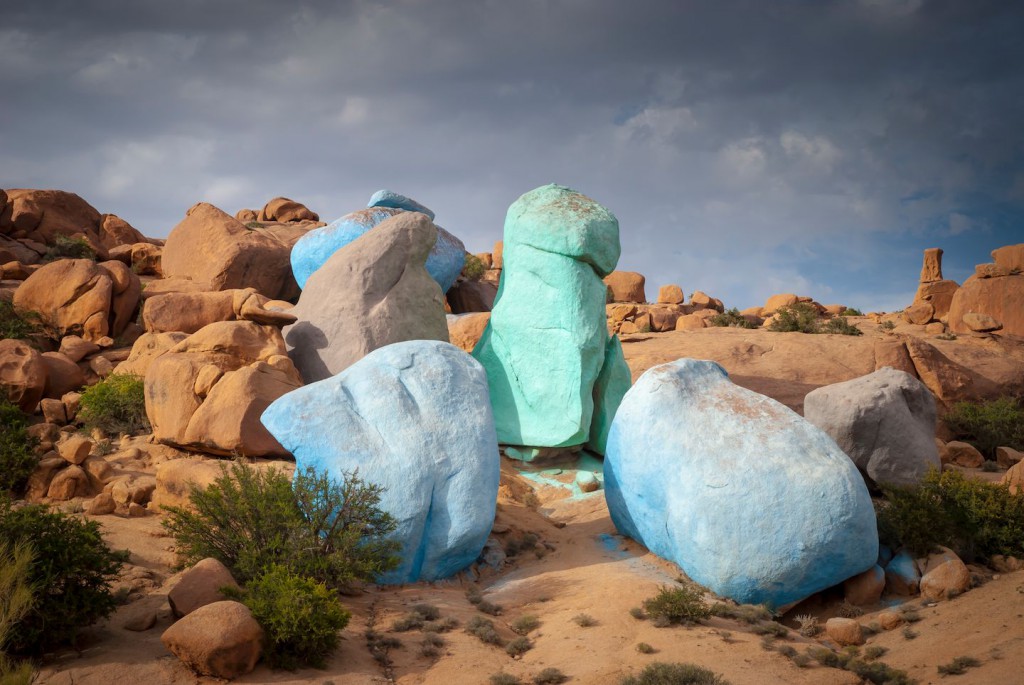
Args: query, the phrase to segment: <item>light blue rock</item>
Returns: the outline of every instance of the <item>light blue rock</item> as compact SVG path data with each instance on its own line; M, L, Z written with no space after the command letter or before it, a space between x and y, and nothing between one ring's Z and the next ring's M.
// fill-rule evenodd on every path
M539 447L559 447L589 444L598 452L603 451L603 434L630 380L620 346L608 337L605 308L607 287L601 279L614 269L620 253L618 221L612 213L592 199L563 186L549 185L527 192L509 207L505 223L502 276L489 323L473 352L487 371L499 441L505 444ZM622 369L627 370L624 388Z
M904 595L912 595L918 592L921 579L921 574L914 558L907 550L900 550L889 562L885 567L887 590Z
M778 402L733 384L722 367L712 362L682 359L649 369L626 394L611 425L605 459L604 486L611 517L620 532L645 544L653 553L677 563L691 579L736 602L779 606L797 601L873 567L879 552L874 510L865 483L852 462L827 435Z
M412 199L405 196L386 189L382 189L374 193L368 202L367 207L386 207L395 208L418 212L425 214L433 221L435 217L434 212L420 203Z
M360 477L385 488L380 506L399 522L394 537L402 543L402 565L383 575L379 581L390 584L445 578L467 567L479 557L493 524L499 479L499 454L484 371L472 357L446 342L415 340L379 348L332 378L307 385L276 400L264 413L261 420L274 437L295 456L297 468L315 467L337 478L358 468Z
M318 269L338 250L373 228L386 219L409 210L387 206L372 206L345 215L326 226L309 231L294 244L290 256L293 274L300 288L304 288L310 275ZM426 269L445 293L450 288L463 269L465 257L465 247L462 241L438 225L438 239L427 258ZM417 206L422 206L407 198L403 198ZM427 211L432 221L434 212Z

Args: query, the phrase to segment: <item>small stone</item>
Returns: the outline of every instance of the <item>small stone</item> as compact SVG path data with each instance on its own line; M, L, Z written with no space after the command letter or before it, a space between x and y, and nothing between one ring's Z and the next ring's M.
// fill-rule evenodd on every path
M70 465L56 473L50 483L46 496L55 501L65 501L77 496L87 495L89 488L88 477L83 469L75 465Z
M923 325L927 324L933 319L935 312L934 306L928 302L917 302L906 308L903 312L903 317L907 322L918 325Z
M884 630L892 630L903 624L903 618L897 611L885 610L876 615L879 623Z
M226 587L240 588L228 569L219 560L208 558L198 562L189 569L183 572L178 582L168 593L168 602L175 617L180 618L187 615L203 606L224 600L225 596L221 592L221 588Z
M40 409L46 421L57 425L63 425L67 423L67 417L64 404L60 399L45 398L40 401Z
M135 632L143 632L149 630L156 624L157 618L157 610L150 608L146 608L135 612L121 625L124 629Z
M920 582L921 593L924 598L935 601L953 598L969 589L971 580L969 571L957 555L950 550L944 549L941 553L929 555L923 565L925 571Z
M129 517L142 517L148 514L146 507L137 503L132 502L128 507L127 512Z
M940 453L940 458L943 465L951 463L967 468L976 468L981 467L985 460L981 453L973 446L968 443L960 441L952 441L945 444Z
M69 463L77 465L82 463L89 455L93 447L93 442L82 436L76 435L57 445L58 453Z
M81 337L76 335L62 337L59 352L70 358L73 362L77 362L89 355L99 351L99 346L92 342L85 340Z
M996 447L996 462L998 466L1005 469L1009 469L1024 459L1024 453L1009 447L1004 446Z
M112 372L113 374L114 366L110 360L103 356L96 356L89 360L89 366L92 371L102 378L108 377Z
M109 492L102 492L94 498L85 509L85 512L90 515L105 515L113 513L115 509L115 503Z
M582 492L587 493L597 491L600 487L600 483L596 476L591 472L585 471L581 471L576 474L575 482Z
M968 312L963 315L962 320L965 325L973 331L978 332L989 332L999 330L1003 327L1001 322L988 315L974 312Z
M673 304L682 304L684 301L684 294L682 290L678 285L671 284L663 286L659 289L658 299L658 303Z
M860 645L864 644L865 640L862 627L858 621L847 618L835 617L828 620L825 625L825 631L828 637L841 646L856 645Z

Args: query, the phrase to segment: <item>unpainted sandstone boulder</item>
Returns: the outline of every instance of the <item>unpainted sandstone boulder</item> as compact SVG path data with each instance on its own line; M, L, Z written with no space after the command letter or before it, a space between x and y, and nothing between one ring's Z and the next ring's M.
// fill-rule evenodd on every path
M252 671L261 655L264 636L262 628L245 605L234 601L218 601L201 607L177 621L162 634L161 640L165 647L183 662L199 674L228 679L236 678Z
M646 303L645 284L645 278L640 272L614 271L603 279L609 289L612 302Z
M18 406L26 413L33 413L37 405L44 395L47 379L47 367L41 354L23 341L10 339L0 340L0 391L6 391L7 399Z
M173 615L179 619L204 606L228 599L221 591L225 586L240 590L240 587L226 566L215 558L206 558L198 562L182 573L178 581L170 590L167 597Z

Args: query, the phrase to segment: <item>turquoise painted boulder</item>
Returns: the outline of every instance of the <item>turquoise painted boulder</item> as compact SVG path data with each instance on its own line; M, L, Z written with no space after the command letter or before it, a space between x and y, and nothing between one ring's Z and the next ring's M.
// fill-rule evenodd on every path
M677 563L691 579L736 602L782 606L839 583L874 566L879 552L874 510L866 486L854 464L826 434L777 401L732 384L723 368L713 362L682 359L649 369L625 395L610 428L604 467L605 494L612 519L620 532L640 542L657 555Z
M380 506L399 523L394 537L401 543L402 565L378 579L390 584L445 578L467 567L479 557L493 524L499 479L499 454L493 420L487 397L487 377L479 364L463 351L445 342L417 340L392 344L374 351L335 376L300 388L276 400L260 418L272 435L294 455L299 470L311 466L338 479L357 468L362 479L385 487Z
M409 211L418 211L425 214L433 221L434 213L413 200L389 191L383 190L375 193L368 208L347 214L327 225L310 231L297 241L292 249L290 257L293 274L300 288L304 288L310 275L320 268L335 252L392 216ZM438 225L438 238L427 259L426 266L428 272L440 286L443 293L450 289L463 268L465 257L465 248L462 241Z
M502 278L488 325L473 352L487 371L499 441L506 444L540 447L556 447L589 444L600 453L603 436L601 426L591 435L596 409L601 421L608 422L630 381L619 344L608 337L605 311L606 287L602 279L615 268L620 252L618 222L614 215L592 199L563 186L548 185L526 193L510 206L505 222Z

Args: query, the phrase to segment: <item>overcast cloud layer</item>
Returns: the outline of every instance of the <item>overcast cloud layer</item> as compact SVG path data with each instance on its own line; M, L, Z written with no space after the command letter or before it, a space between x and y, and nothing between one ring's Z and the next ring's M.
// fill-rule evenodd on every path
M488 251L501 234L506 207L522 193L551 181L575 187L610 208L619 217L623 252L618 268L645 273L649 300L665 282L702 290L740 308L761 303L774 292L795 292L866 309L897 309L911 302L924 247L944 247L946 276L961 281L997 246L1024 241L1024 13L1022 3L979 0L846 0L837 2L540 0L349 2L35 0L5 9L0 27L0 187L58 188L77 192L101 211L119 214L148 235L165 236L195 201L209 201L232 213L282 194L306 204L327 221L363 206L373 191L387 187L422 201L473 251Z

